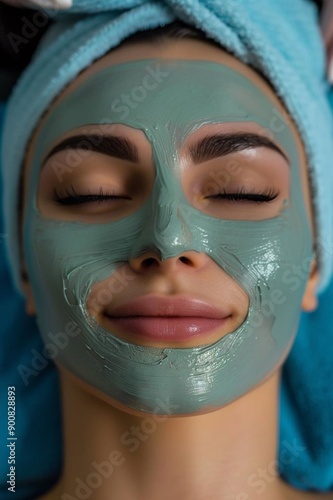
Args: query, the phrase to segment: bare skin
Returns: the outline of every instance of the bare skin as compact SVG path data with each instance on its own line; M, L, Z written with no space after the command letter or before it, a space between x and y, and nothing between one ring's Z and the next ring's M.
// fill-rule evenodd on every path
M268 500L329 498L333 495L320 495L296 491L287 485L277 476L274 468L277 454L278 406L278 392L281 366L272 367L272 373L262 384L231 404L214 412L184 417L164 417L135 412L111 400L59 367L61 376L64 431L64 467L62 476L54 488L41 498L45 500L79 498L76 494L77 477L86 484L90 474L96 472L96 463L111 461L110 453L118 451L113 457L113 469L87 497L96 500L167 500L171 499L196 500L248 500L262 497ZM223 296L217 282L207 281L207 275L222 271L207 255L186 251L186 262L178 256L161 262L156 255L144 255L127 263L128 270L137 275L137 293L146 286L160 286L159 292L172 289L173 293L198 291L212 301ZM252 70L221 50L199 41L186 40L167 42L159 47L146 44L122 46L93 65L65 90L64 95L73 90L88 75L103 67L120 62L145 58L198 59L211 60L229 65L243 73L260 87L278 109L283 109L270 87ZM235 294L235 310L229 332L244 320L248 302L246 294L236 287L230 277L220 274L228 291ZM296 130L292 129L302 158L300 176L310 224L313 225L304 151ZM314 264L303 298L302 308L307 311L315 310L317 303L315 291L318 277ZM42 120L27 154L25 178L27 180L36 137L43 124ZM34 315L35 307L30 285L26 281L27 310ZM47 196L43 198L42 182L39 201L41 211L51 209L47 204ZM296 460L302 451L293 443L289 444L294 447L287 458ZM185 167L184 187L192 184ZM147 268L143 265L148 258L153 260L154 266ZM54 212L47 215L61 219L64 213ZM97 310L96 317L101 321L103 310ZM279 179L281 190L288 179ZM253 482L260 477L261 488ZM97 215L84 213L83 218ZM174 280L176 275L181 275L181 281ZM116 300L125 300L126 295L120 296ZM138 141L144 150L145 144Z

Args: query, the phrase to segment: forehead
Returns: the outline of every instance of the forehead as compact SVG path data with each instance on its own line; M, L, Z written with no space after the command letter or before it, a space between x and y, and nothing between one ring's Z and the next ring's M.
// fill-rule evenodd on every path
M148 59L202 61L207 61L214 62L234 70L234 77L236 77L236 72L243 76L268 98L277 109L286 114L286 111L281 102L272 88L263 77L258 74L255 70L240 61L223 49L202 41L185 39L181 40L168 40L162 44L156 45L148 43L124 43L100 59L94 62L90 67L85 70L72 82L68 86L54 102L51 108L55 106L60 101L84 84L85 81L102 70L118 64L133 61L139 61L143 59ZM209 83L203 74L202 79Z
M299 149L300 154L303 154L302 144L296 129L293 123L288 116L283 106L275 93L266 81L256 72L219 47L197 40L183 39L185 40L167 40L167 42L162 44L142 43L124 43L94 63L71 82L61 94L56 98L47 111L36 129L30 142L26 157L26 174L29 169L37 137L43 129L46 119L50 113L61 101L81 87L91 76L96 74L105 68L109 68L120 63L132 61L138 61L142 59L157 58L164 60L171 59L175 60L179 59L191 61L195 60L216 62L234 70L234 76L237 72L249 80L272 104L272 109L277 110L284 119L290 126ZM89 102L83 102L81 106L86 106Z
M112 65L102 69L85 80L62 100L52 111L47 119L39 141L39 152L44 152L60 137L84 125L105 123L122 124L145 131L153 147L166 147L174 150L177 145L181 145L188 136L204 124L215 123L255 122L262 127L262 136L271 133L288 150L294 149L294 141L291 137L289 124L275 130L270 126L278 111L269 98L252 82L246 77L228 66L209 61L195 60L144 59Z

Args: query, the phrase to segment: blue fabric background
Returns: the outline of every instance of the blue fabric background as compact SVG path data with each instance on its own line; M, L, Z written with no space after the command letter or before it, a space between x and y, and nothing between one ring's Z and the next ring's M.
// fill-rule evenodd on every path
M312 313L303 313L296 340L289 356L284 366L281 390L280 419L280 444L279 465L282 476L293 485L302 489L311 489L325 491L333 491L333 326L332 317L333 295L333 279L328 288L320 297L318 309ZM290 452L287 458L283 460L285 454L284 450L291 447L295 449L295 453Z

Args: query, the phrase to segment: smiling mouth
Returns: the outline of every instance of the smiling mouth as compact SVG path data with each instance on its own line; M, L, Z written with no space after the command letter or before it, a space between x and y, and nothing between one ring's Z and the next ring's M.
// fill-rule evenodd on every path
M225 332L225 326L232 316L231 310L224 310L198 298L182 295L175 296L145 295L116 306L110 305L105 308L102 314L102 322L110 331L122 338L139 343L156 344L160 346L168 344L190 344L197 341L199 345L211 343L212 335L222 328Z

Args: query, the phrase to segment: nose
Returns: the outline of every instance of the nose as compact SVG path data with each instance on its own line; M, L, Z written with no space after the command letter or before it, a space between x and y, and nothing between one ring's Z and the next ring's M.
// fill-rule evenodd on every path
M193 234L193 224L191 218L193 215L186 201L179 185L172 178L168 184L157 177L151 198L145 209L146 211L142 216L135 240L131 249L130 257L134 257L142 255L146 252L154 252L155 257L160 256L163 261L167 258L175 257L193 250L198 251L203 251L198 246L198 241L194 241Z
M192 271L196 271L201 269L207 265L209 261L209 257L203 252L189 251L183 252L176 256L163 259L160 257L157 251L148 251L143 254L129 260L129 264L132 270L138 273L144 273L151 270L169 273L175 273L187 270Z

